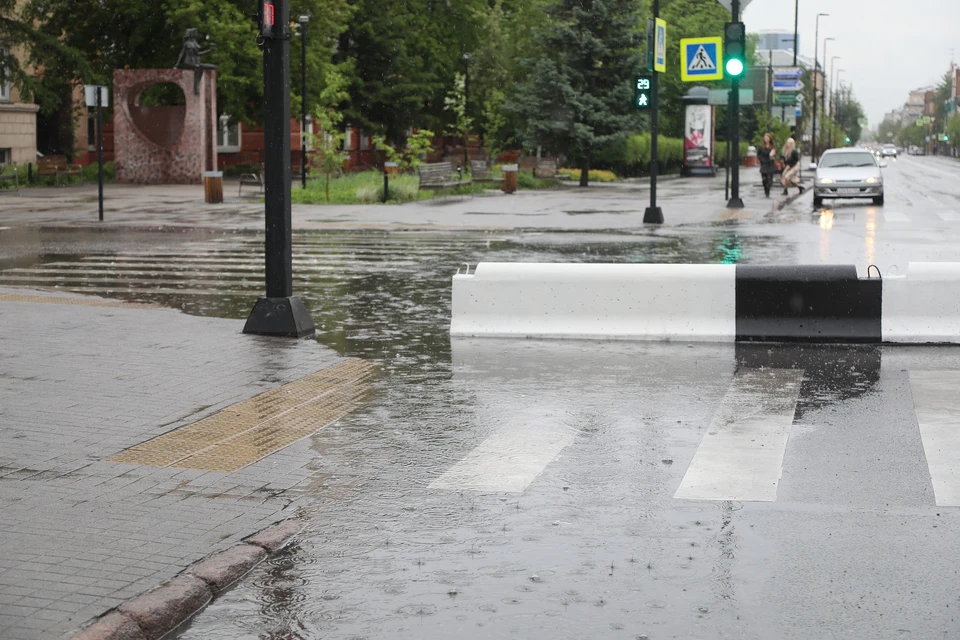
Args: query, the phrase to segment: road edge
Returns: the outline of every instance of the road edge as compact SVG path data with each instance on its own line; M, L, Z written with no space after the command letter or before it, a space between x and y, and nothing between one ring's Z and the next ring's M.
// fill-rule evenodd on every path
M80 630L64 636L72 640L159 640L183 625L238 582L258 565L288 545L306 526L305 522L295 517L279 521L246 537L228 549L211 554L187 567L170 580L102 613Z

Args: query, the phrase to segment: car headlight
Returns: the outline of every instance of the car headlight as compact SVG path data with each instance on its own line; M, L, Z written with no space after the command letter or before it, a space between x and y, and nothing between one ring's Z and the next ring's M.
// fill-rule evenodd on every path
M818 179L818 183L822 185L834 184L835 181L831 178L828 177L824 178Z
M883 183L881 178L873 177L869 177L864 181L868 184L879 184Z

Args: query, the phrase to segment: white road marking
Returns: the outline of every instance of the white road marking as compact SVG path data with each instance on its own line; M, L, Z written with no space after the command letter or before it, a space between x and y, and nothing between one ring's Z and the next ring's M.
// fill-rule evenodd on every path
M942 220L951 222L960 220L960 213L953 211L942 211L937 214Z
M910 222L911 220L908 216L902 213L898 212L886 212L883 214L886 222Z
M960 371L910 371L909 376L921 439L934 491L936 506L960 506L960 406L957 401L960 396Z
M782 470L784 454L792 425L804 372L797 369L750 369L739 371L722 401L674 497L693 500L775 501Z
M489 492L523 492L564 449L573 442L578 431L562 423L562 416L555 413L533 415L529 414L512 420L504 425L466 456L430 484L430 488L456 490L467 490Z

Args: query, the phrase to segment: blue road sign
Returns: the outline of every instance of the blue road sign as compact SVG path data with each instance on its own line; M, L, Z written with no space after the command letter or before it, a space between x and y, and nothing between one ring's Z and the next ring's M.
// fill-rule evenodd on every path
M723 78L722 38L718 37L702 38L682 39L681 44L681 76L683 81L719 80Z
M804 87L803 83L798 80L774 80L773 85L774 91L801 91Z
M797 67L793 67L791 68L775 68L773 75L774 79L782 79L799 80L804 74L804 69Z

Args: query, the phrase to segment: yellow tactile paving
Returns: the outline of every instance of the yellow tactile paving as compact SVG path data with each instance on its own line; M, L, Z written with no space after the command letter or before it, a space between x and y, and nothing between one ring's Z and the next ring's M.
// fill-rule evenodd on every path
M21 302L51 304L60 304L117 308L159 308L159 305L120 302L95 298L73 298L54 296L43 296L20 294L0 293L0 301Z
M199 421L135 446L111 457L109 461L147 465L229 472L243 468L309 435L346 415L358 407L368 388L368 381L374 366L365 360L350 359L227 408Z
M722 221L731 220L742 220L752 218L756 213L757 211L745 209L726 209L714 219Z

